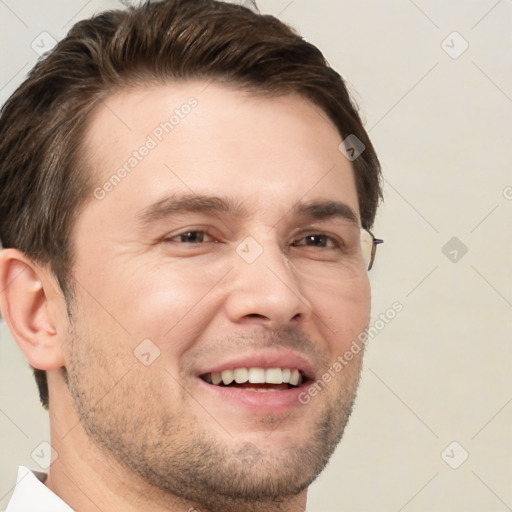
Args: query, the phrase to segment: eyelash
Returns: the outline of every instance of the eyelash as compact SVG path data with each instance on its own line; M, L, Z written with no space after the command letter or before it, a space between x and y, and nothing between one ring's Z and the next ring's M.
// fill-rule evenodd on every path
M290 245L293 247L312 247L306 244L299 244L296 242L300 242L308 238L319 237L325 237L327 243L331 242L331 246L319 246L323 249L338 249L343 248L343 243L339 241L336 237L319 232L315 232L306 234L300 238L294 239ZM197 230L189 230L167 238L162 241L172 243L182 243L186 245L198 246L209 242L204 241L187 243L186 241L178 241L174 239L192 234L196 234L201 233L214 240L213 243L220 243L208 231L196 229Z
M325 249L336 249L341 247L342 245L337 238L323 233L312 233L304 235L302 238L294 240L291 245L295 248L297 245L296 241L302 241L309 238L310 239L316 237L323 237L326 239L327 243L331 242L332 246L320 246L320 248ZM306 243L304 247L310 247Z
M173 236L165 238L163 241L168 242L180 243L180 242L173 240L176 238L181 237L192 234L193 233L202 233L209 237L213 239L217 242L214 237L204 230L189 230L184 232L183 232ZM190 245L200 245L206 242L191 242ZM184 243L186 242L181 242Z

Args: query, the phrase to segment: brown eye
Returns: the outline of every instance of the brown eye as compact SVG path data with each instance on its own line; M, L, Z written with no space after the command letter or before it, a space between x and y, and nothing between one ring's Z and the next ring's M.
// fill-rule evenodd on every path
M188 244L199 244L205 242L211 241L214 239L204 231L194 230L196 231L188 231L177 235L171 238L167 238L166 241L183 243Z
M292 246L303 246L324 248L327 247L336 247L337 245L332 238L326 235L322 234L312 234L306 236L301 239L297 240L292 243Z

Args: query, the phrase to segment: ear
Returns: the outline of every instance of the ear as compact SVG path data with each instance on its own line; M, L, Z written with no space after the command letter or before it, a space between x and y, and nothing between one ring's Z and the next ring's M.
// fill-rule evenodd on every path
M0 253L0 304L3 316L14 338L31 366L43 370L52 370L64 366L64 360L61 348L61 341L57 327L61 323L57 315L62 315L62 293L56 280L48 269L35 263L23 253L15 249L2 249Z

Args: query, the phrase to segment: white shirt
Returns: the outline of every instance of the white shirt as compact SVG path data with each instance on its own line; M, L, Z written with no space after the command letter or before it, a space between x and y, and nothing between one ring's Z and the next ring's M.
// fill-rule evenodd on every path
M62 500L44 485L47 475L44 473L33 471L23 466L19 466L17 480L14 491L5 512L73 512L73 510Z

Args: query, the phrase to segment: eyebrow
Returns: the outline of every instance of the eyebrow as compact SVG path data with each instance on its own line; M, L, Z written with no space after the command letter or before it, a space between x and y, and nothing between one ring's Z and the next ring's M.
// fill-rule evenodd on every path
M351 223L359 226L359 220L358 216L352 207L345 203L340 201L330 200L317 200L306 203L297 202L292 209L293 214L298 217L304 217L316 220L328 220L334 218L338 218L349 221Z
M164 198L143 209L137 216L138 223L143 227L178 213L187 213L200 212L214 214L226 214L236 217L249 217L249 212L241 203L228 199L216 196L200 195L192 193L176 194ZM314 200L309 202L297 201L289 211L287 215L321 221L338 218L348 221L353 224L359 225L359 218L353 208L344 202L333 200Z
M179 213L204 212L214 214L219 214L223 213L241 217L247 217L248 213L244 207L240 204L230 200L215 196L200 195L192 193L176 194L164 198L150 205L142 210L137 216L137 220L142 226L146 226L155 222L173 215Z

